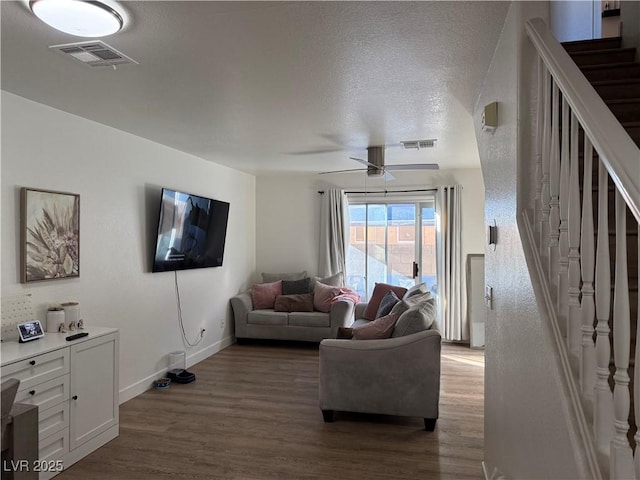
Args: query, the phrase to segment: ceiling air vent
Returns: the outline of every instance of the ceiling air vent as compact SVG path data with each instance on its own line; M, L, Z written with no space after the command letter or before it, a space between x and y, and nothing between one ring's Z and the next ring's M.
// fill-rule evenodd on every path
M114 67L127 64L137 64L139 63L129 57L103 42L98 40L93 41L56 45L48 47L65 55L69 55L87 65L93 67L101 67L110 66Z
M437 139L427 139L425 140L404 141L400 142L404 149L416 149L418 150L422 148L434 148Z

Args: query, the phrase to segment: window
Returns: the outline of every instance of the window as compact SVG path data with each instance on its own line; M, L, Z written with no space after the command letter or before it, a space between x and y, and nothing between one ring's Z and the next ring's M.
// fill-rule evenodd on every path
M364 301L369 298L376 283L386 283L403 286L407 288L424 281L430 289L436 291L436 242L434 200L433 195L416 200L408 201L401 198L389 199L382 201L367 201L360 198L349 198L349 242L347 250L347 284L357 292Z

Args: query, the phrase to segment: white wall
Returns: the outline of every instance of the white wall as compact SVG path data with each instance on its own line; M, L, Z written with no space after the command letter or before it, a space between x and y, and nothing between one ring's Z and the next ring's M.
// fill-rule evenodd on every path
M527 125L531 113L519 110L518 93L531 90L525 80L518 77L519 62L532 61L530 46L524 38L524 18L548 17L544 2L513 2L474 113L478 144L486 190L486 221L496 219L498 230L498 243L495 251L485 249L485 282L493 287L493 309L487 310L485 360L485 465L489 476L496 479L500 473L508 478L589 478L583 467L582 454L572 441L576 435L575 425L570 416L558 356L549 326L539 312L527 267L517 221L518 208L517 201L518 169L530 170L530 156L519 157L529 142L528 135L518 129L520 123ZM499 126L493 136L481 132L479 127L483 105L498 101ZM526 178L532 179L529 172L522 175Z
M44 320L47 304L78 300L82 316L87 324L120 328L120 379L121 401L130 398L148 387L153 379L165 371L167 353L174 350L187 350L189 365L215 352L232 341L228 299L244 288L255 267L255 177L201 159L85 119L3 92L2 97L2 190L1 282L3 296L31 292L37 309L37 318ZM195 348L184 348L178 324L173 272L151 273L150 263L155 243L160 190L164 186L231 202L224 263L222 267L178 272L184 322L188 337L195 341L201 326L207 330L203 342ZM19 209L19 191L22 186L80 193L80 278L20 284Z
M560 42L600 38L601 34L601 5L600 0L571 0L567 1L550 1L550 27L552 32L556 39Z
M379 180L367 179L363 172L345 174L319 175L285 175L258 177L256 193L257 205L257 275L263 272L307 270L312 276L317 273L319 249L319 223L320 197L317 192L330 186L347 189L363 190L366 178L369 191L384 188L384 183ZM388 189L415 188L429 188L444 185L462 184L463 255L483 252L485 236L484 229L484 184L480 168L431 171L394 172L396 180L388 183Z

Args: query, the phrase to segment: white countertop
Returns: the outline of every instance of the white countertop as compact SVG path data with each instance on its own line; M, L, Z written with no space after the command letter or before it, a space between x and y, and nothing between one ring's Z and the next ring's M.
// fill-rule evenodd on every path
M115 328L95 327L86 327L81 330L72 331L65 333L45 333L45 337L23 343L21 343L17 340L8 340L0 343L0 364L2 366L65 347L95 338L117 332L119 330ZM72 341L66 341L65 337L82 332L90 333L89 335Z

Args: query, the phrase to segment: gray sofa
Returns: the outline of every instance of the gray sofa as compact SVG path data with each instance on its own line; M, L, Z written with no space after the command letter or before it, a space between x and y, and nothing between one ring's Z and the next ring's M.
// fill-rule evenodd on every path
M309 312L277 312L272 309L254 310L250 292L244 292L230 299L233 311L235 326L235 335L237 339L258 339L291 340L317 342L327 338L335 338L339 327L347 327L354 321L354 304L347 300L340 300L331 305L329 314L317 311Z
M439 414L439 403L441 335L431 317L423 328L399 326L397 322L392 338L369 340L331 339L323 340L320 344L319 391L319 404L326 422L333 421L334 411L341 411L422 417L426 430L433 431ZM358 319L355 326L368 321L360 319L367 304L357 304L355 314ZM425 314L435 316L435 308L430 308ZM426 311L415 305L413 310Z

